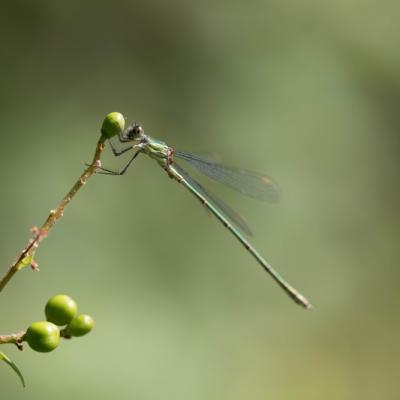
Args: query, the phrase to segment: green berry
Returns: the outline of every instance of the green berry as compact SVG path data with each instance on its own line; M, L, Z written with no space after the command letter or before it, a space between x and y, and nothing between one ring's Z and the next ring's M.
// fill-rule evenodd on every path
M118 112L110 112L105 118L102 125L101 132L108 138L110 138L116 135L117 135L123 131L125 126L125 120L122 114Z
M45 312L47 320L57 325L62 326L68 324L76 316L77 312L77 305L75 301L70 297L62 294L58 294L50 298L47 303L45 307Z
M79 315L71 321L69 325L67 326L66 331L70 336L82 336L88 333L93 329L94 325L94 321L92 317L88 315L82 314L80 315Z
M58 346L60 338L60 332L58 327L54 324L50 322L46 321L40 321L31 324L26 332L25 339L28 343L30 347L34 350L38 352L49 352L53 350Z

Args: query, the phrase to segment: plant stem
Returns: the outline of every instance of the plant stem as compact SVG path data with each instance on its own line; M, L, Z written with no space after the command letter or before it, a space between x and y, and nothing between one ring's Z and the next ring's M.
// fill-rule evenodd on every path
M0 278L0 291L4 290L3 289L13 276L26 265L31 265L32 269L37 269L37 265L33 258L34 254L40 243L47 235L58 219L62 217L66 207L72 200L76 194L86 183L89 178L95 173L97 168L101 166L100 158L104 147L104 143L107 138L103 133L98 141L92 162L85 170L59 204L56 209L50 211L50 213L46 220L40 228L33 228L34 237L30 239L26 247L22 251L15 262L11 265L3 277Z
M14 344L18 344L22 342L26 333L25 331L20 331L20 332L12 334L2 335L0 335L0 344L10 344L8 343Z
M0 345L3 344L15 344L19 347L18 348L22 350L22 344L25 340L26 331L20 331L20 332L9 334L0 335ZM70 339L71 337L68 333L66 329L67 328L61 329L60 327L60 337L62 337L66 339Z

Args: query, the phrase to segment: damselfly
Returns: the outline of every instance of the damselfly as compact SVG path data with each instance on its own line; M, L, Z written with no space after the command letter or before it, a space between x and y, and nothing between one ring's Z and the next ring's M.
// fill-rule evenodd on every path
M264 269L294 301L307 309L312 308L311 304L306 298L290 285L275 271L249 242L242 233L251 234L250 228L243 218L236 213L221 200L207 190L188 174L181 166L177 164L176 159L183 160L201 173L244 194L255 198L273 202L278 199L278 192L272 180L266 176L245 170L225 166L199 155L178 151L161 141L152 138L144 133L143 128L138 124L134 124L118 135L119 142L131 144L122 150L117 150L110 140L110 145L114 155L119 156L132 149L133 154L123 169L118 172L99 167L100 173L111 175L123 175L132 163L139 153L143 153L157 161L170 177L184 186L199 199L204 206L227 228Z

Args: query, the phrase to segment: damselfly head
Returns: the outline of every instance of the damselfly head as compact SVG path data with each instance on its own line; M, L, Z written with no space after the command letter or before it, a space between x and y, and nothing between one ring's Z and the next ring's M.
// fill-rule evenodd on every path
M135 124L128 127L125 132L125 136L128 140L133 141L139 141L143 138L144 134L144 130L143 129L140 125L135 123Z

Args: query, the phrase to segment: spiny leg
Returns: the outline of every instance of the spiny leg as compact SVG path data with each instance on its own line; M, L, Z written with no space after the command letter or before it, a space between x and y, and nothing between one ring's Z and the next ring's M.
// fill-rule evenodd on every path
M110 139L109 142L113 155L117 157L134 148L132 147L134 146L130 146L126 148L121 150L117 150L111 141ZM102 171L114 174L116 172L105 168L99 167L97 168ZM90 166L92 164L85 163L86 166Z
M141 151L137 151L131 158L125 166L121 171L115 171L101 167L98 167L98 169L97 173L100 174L108 175L119 176L124 175L129 167L140 152Z
M132 146L130 146L126 148L121 150L117 150L113 144L111 140L109 140L109 142L111 149L113 153L116 157L121 155L130 150L134 147Z

